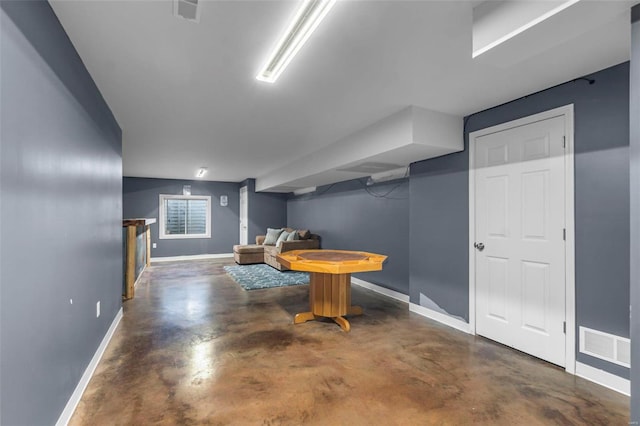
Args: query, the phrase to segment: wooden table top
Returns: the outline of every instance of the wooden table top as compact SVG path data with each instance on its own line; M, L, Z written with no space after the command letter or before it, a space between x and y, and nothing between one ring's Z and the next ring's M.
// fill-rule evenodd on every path
M334 250L295 250L279 254L277 257L278 262L291 270L311 272L316 272L338 274L373 271L382 270L382 265L387 256L373 253L358 251Z

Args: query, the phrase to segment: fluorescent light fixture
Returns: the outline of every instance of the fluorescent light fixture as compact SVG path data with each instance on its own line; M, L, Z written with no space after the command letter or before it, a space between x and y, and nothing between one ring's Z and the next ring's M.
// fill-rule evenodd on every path
M198 178L202 178L207 172L209 170L205 167L201 167L196 173L196 177Z
M258 80L271 83L275 82L323 19L337 0L304 0L293 19L289 24L286 30L260 72L256 77Z
M372 185L376 183L405 178L409 176L409 167L407 166L378 173L372 174L367 181L367 185Z
M315 192L317 188L316 186L312 186L314 187L310 187L298 189L293 191L294 195L298 196L301 195L313 192Z
M514 37L566 9L580 1L581 0L568 0L555 8L541 15L518 28L491 43L477 50L473 51L472 58L474 58L482 54Z

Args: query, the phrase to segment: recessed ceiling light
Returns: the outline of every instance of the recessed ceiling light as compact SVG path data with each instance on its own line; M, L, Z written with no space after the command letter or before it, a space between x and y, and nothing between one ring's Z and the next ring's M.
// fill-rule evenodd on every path
M286 30L260 72L256 77L260 81L274 83L314 31L335 3L337 0L305 0L288 26Z
M197 171L196 176L197 178L201 178L207 173L208 169L206 167L202 167Z

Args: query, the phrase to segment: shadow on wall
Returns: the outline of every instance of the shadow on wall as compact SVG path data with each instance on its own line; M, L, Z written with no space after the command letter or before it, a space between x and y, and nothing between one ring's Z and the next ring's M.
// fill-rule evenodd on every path
M322 237L322 247L328 249L361 250L383 254L388 256L382 271L360 274L356 277L408 295L408 259L409 213L408 179L393 181L367 186L366 179L356 179L319 188L315 193L307 194L297 197L291 196L287 203L287 217L289 226L309 229Z

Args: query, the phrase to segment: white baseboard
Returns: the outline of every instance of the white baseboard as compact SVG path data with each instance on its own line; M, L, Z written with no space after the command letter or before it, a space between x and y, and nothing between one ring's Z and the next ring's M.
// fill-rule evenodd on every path
M351 279L351 283L368 289L381 294L400 301L405 303L409 303L409 296L404 294L381 286L362 280L358 278L352 277Z
M211 254L193 255L179 256L163 257L159 257L151 258L151 263L158 262L167 262L174 261L193 260L212 259L227 258L233 258L233 253L223 253L219 254Z
M456 318L447 315L419 305L410 302L409 307L410 311L426 317L443 324L468 334L472 334L470 328L469 324Z
M630 380L622 378L618 376L605 371L590 366L580 362L576 362L576 367L575 374L578 376L628 396L630 396Z
M84 372L80 380L56 423L56 426L66 426L69 422L88 384L112 337L116 330L123 315L122 306L117 313L98 348Z

